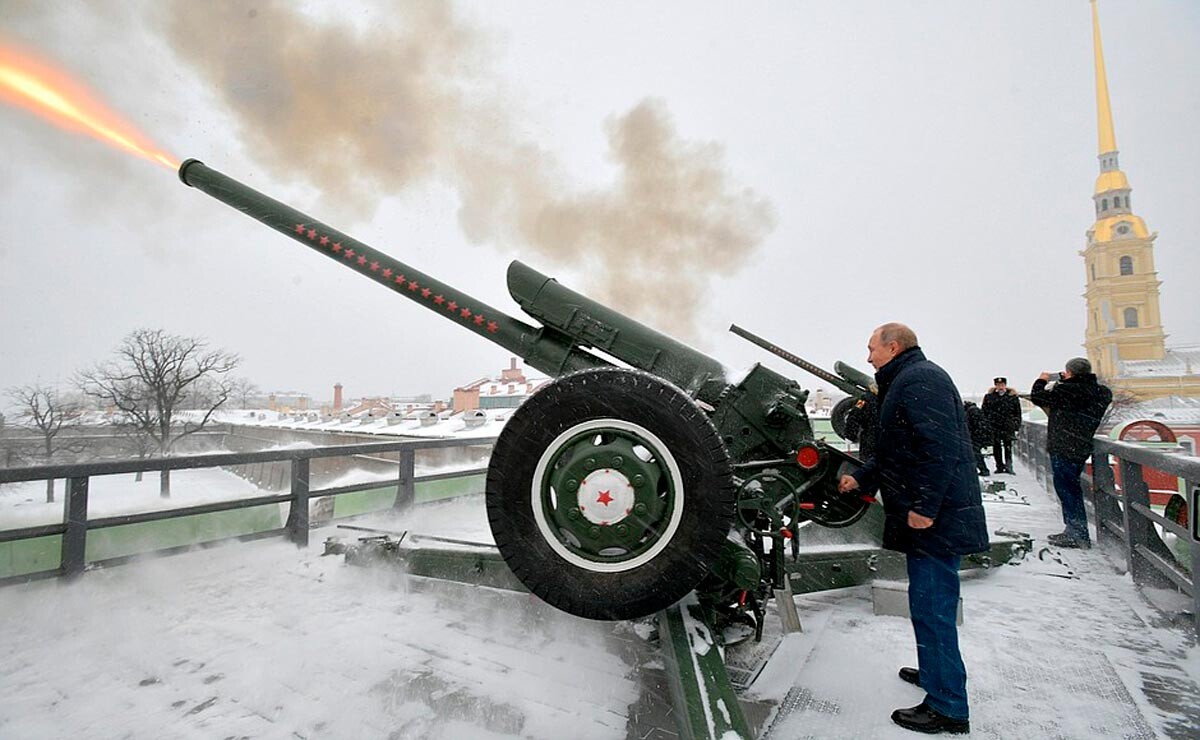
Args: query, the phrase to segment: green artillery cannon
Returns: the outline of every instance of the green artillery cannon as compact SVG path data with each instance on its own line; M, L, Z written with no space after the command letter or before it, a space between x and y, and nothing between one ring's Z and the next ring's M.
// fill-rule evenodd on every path
M804 405L808 394L796 382L760 365L734 378L718 361L573 291L518 261L511 262L506 279L513 299L538 325L527 324L192 159L179 167L180 180L524 358L529 365L556 378L515 410L495 443L487 474L486 505L495 542L511 571L531 592L568 613L595 619L624 619L650 615L672 605L694 589L714 613L759 624L774 589L786 588L785 541L805 520L829 527L849 526L864 514L872 500L837 493L837 480L858 461L845 453L816 441Z

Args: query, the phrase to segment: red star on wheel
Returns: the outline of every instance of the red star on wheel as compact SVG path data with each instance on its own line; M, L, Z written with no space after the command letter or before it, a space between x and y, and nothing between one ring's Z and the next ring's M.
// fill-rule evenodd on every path
M327 246L330 240L327 236L322 235L319 240L320 245L323 246Z
M396 284L403 286L407 281L406 275L400 274L395 280Z
M336 253L342 251L342 246L340 242L336 242L331 246L332 251Z
M479 314L475 314L474 323L477 325L482 326L485 320L483 316Z
M366 264L366 257L360 255L357 260L357 262L360 266Z
M379 263L377 261L373 261L370 266L371 271L378 271L380 267Z
M434 297L434 303L440 306L445 303L445 299L443 295L439 294Z
M356 253L353 249L348 249L344 251L343 257L347 259L354 257Z
M390 268L386 268L381 272L382 276L386 279L390 278L392 274L392 270Z
M315 230L309 229L307 232L307 238L311 240L315 239L316 237L317 232Z
M409 281L408 286L408 291L416 291L420 285L416 281Z
M305 224L296 224L295 231L296 234L303 234L305 231Z
M424 298L428 298L432 291L431 290L427 288L423 288L420 292L422 297Z
M598 496L596 501L606 506L614 500L611 496L609 491L605 490L600 492Z
M486 328L489 333L496 333L498 330L498 325L496 321L489 321Z
M467 308L463 308L459 313L462 318L471 318L472 312Z
M451 312L457 311L458 306L457 302L452 300L449 304L446 305L446 309Z

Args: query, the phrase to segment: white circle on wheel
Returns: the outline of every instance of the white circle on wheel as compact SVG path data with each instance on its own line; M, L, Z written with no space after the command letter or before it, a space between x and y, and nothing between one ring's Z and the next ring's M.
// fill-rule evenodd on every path
M655 559L668 545L676 533L683 514L684 494L682 476L675 458L658 436L641 426L624 420L607 418L583 422L564 431L549 444L539 459L533 475L531 490L531 506L538 531L553 551L569 563L585 570L600 573L615 573L635 569ZM546 475L551 460L562 445L569 439L593 430L599 433L605 430L616 430L630 433L640 438L653 456L667 472L674 495L674 504L666 525L658 536L658 540L647 550L634 558L617 562L604 562L587 559L567 547L547 520L542 503L541 483ZM628 508L632 508L633 494L630 486ZM593 521L587 512L580 508L584 516ZM616 500L616 494L610 491L610 495ZM623 475L610 470L622 479ZM626 515L623 507L621 517Z
M635 502L634 487L627 477L618 471L610 468L602 468L592 472L581 481L578 493L578 503L580 511L587 520L601 526L610 526L622 520L631 513Z

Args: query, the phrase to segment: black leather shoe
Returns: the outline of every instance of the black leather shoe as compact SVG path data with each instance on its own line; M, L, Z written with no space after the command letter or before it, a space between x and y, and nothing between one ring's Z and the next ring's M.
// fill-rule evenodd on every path
M919 686L919 673L918 669L910 667L901 667L898 674L902 680L911 684Z
M1089 549L1092 547L1090 540L1080 540L1072 537L1065 533L1052 534L1047 537L1047 541L1054 546L1067 549Z
M964 734L970 732L969 720L958 720L940 714L923 703L911 708L895 710L891 716L893 722L906 729L927 734Z

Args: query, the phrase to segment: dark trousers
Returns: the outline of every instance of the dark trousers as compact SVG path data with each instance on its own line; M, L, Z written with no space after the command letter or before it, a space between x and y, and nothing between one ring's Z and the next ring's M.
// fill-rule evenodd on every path
M990 472L987 467L982 449L978 447L974 449L975 455L975 462L979 473L983 475L988 475Z
M1055 490L1061 502L1066 534L1075 540L1090 541L1084 497L1080 480L1085 464L1081 462L1074 462L1058 456L1050 455Z
M993 454L997 471L1006 470L1012 471L1012 436L1007 433L995 433L993 436Z
M908 594L911 618L916 638L920 687L927 692L925 703L940 714L955 719L968 720L969 714L966 687L966 672L959 649L956 619L960 591L958 569L961 557L957 556L936 556L909 552L906 559L909 582Z

